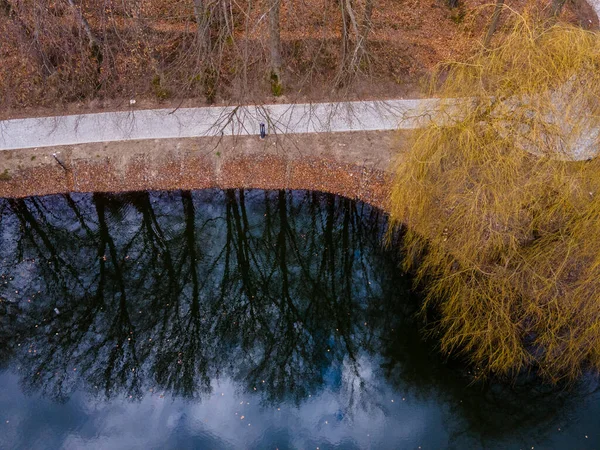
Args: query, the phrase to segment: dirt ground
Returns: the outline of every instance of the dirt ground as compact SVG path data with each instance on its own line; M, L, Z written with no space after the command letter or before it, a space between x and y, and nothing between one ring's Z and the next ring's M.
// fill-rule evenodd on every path
M361 77L348 89L332 89L331 78L336 69L335 57L340 33L335 3L322 0L284 3L282 14L282 38L284 50L284 78L286 85L283 98L272 96L264 75L263 56L259 56L242 95L232 91L235 82L223 75L225 88L210 104L298 102L420 97L422 91L420 84L437 64L448 59L461 59L476 50L488 24L493 1L485 0L462 0L460 9L450 10L443 0L380 0L373 14L373 28L370 37L372 64L370 76ZM11 18L0 15L0 34L6 38L0 48L0 119L86 113L130 109L130 100L136 99L135 108L169 108L203 106L208 104L201 93L179 89L176 73L169 79L169 66L161 59L169 48L169 58L177 58L177 43L193 24L190 20L189 1L152 0L144 3L148 41L145 45L152 56L139 54L140 61L132 60L138 54L121 41L112 51L115 59L111 61L110 76L101 91L95 93L84 86L76 86L80 77L73 70L77 65L72 61L64 65L65 86L61 87L41 77L28 53L30 46L22 42ZM568 1L562 19L589 29L598 29L598 20L591 7L583 0ZM507 0L506 4L517 11L534 4L547 9L551 0ZM245 38L255 39L257 48L265 50L267 34L264 24ZM152 81L158 73L167 78L165 89L171 92L157 97ZM70 27L70 14L63 4L60 20ZM260 0L253 9L257 22L262 11ZM95 24L92 9L87 12L92 25L101 29L101 23ZM128 26L119 22L118 28L122 33ZM115 15L120 17L119 7L113 5ZM314 55L315 48L321 49L318 58Z
M364 132L290 135L262 140L254 136L213 138L169 139L102 143L8 151L0 151L0 197L21 197L72 192L122 192L126 191L222 188L301 189L328 192L364 201L385 209L388 195L390 168L398 155L402 155L409 145L411 132ZM54 152L66 170L52 157Z

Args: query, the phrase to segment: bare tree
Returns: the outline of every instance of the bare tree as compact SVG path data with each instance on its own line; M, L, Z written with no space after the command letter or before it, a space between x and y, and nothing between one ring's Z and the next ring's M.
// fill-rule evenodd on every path
M281 68L282 70L282 57L280 29L280 0L270 0L269 21L271 63L270 77L272 93L276 96L281 95L282 91Z
M340 67L336 81L336 84L341 85L345 84L352 79L355 75L363 70L365 65L368 65L368 54L367 49L368 39L372 26L373 0L365 0L362 12L362 19L360 19L358 14L359 10L356 4L353 0L340 0L340 6L342 18L342 31L341 62Z
M211 43L210 26L210 17L205 0L193 0L194 12L197 29L197 39L201 58L206 55L203 54L210 52Z
M97 83L97 88L99 87L100 83L99 75L100 76L103 59L103 54L100 41L99 40L93 31L90 25L83 15L78 6L74 0L67 0L68 3L72 10L77 21L84 31L88 39L88 43L91 54L96 63L96 68L98 76Z
M504 6L504 0L497 0L490 25L484 41L484 48L488 48L491 42L492 37L496 30L497 29L501 13Z
M205 96L209 102L214 101L223 59L225 45L229 39L233 42L233 25L231 17L232 4L230 0L218 0L214 1L198 0L193 0L194 12L197 29L197 50L196 69L201 80Z

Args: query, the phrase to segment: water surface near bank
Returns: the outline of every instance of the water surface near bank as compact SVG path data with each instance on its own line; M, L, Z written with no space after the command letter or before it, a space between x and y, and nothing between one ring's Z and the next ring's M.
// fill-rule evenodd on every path
M533 380L512 386L472 384L472 376L458 363L439 358L433 341L425 342L415 313L421 304L408 275L401 273L396 252L382 247L387 217L374 207L329 194L301 191L208 190L119 194L76 194L0 200L0 448L302 448L593 448L599 447L600 397L590 379L569 390L552 389Z

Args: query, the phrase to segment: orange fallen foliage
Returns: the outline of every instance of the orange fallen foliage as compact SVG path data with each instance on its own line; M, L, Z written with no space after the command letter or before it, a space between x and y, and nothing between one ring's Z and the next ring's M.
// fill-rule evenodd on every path
M151 0L144 2L101 2L97 0L80 1L81 12L102 45L103 57L99 64L90 53L86 34L67 2L22 0L6 0L13 7L0 11L0 35L4 38L0 50L0 119L13 116L26 109L33 115L39 108L56 109L59 105L92 103L98 108L134 98L151 103L175 101L182 98L196 99L197 104L210 102L272 101L268 80L268 1L263 0L256 2L220 0L228 6L227 16L234 31L222 44L217 63L207 71L198 57L193 0ZM462 59L477 48L488 23L492 7L486 0L463 0L459 8L449 9L443 0L375 0L369 44L370 64L352 85L340 89L332 84L339 66L342 28L339 0L283 1L281 9L281 34L284 56L284 93L287 98L309 100L416 95L416 83L438 63L450 59ZM507 5L517 10L525 8L547 8L549 0L508 0ZM586 13L574 6L567 6L562 20L587 24ZM359 13L365 0L353 0Z

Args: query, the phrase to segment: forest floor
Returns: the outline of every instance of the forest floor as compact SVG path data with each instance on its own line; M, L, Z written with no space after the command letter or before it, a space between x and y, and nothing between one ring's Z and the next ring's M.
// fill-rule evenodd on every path
M136 62L131 51L117 46L111 47L111 68L115 72L100 91L89 90L79 79L76 70L76 60L65 63L63 86L54 79L45 79L38 74L32 60L22 53L28 48L15 31L14 17L0 14L0 35L9 37L0 50L0 119L129 110L134 99L136 109L195 107L211 105L287 103L421 97L428 76L441 61L463 59L478 49L487 28L493 7L488 0L463 0L460 8L450 9L443 0L380 0L373 14L373 25L369 40L371 65L368 70L344 88L333 88L331 81L334 76L340 31L336 21L338 8L335 3L318 0L284 3L282 11L282 36L284 55L283 78L286 84L282 96L271 95L264 65L256 63L249 72L250 82L241 87L225 73L222 89L209 102L201 93L179 86L162 59L168 46L173 53L173 46L181 41L181 35L189 32L189 2L168 2L153 0L148 3L148 44L156 60ZM561 19L588 29L598 29L598 19L592 7L584 0L567 3ZM243 36L264 53L268 33L260 26ZM549 0L512 0L505 3L518 12L533 4L542 9L548 8ZM261 23L261 10L257 6L255 22ZM93 27L101 28L101 23L94 23L93 16L88 19ZM156 88L157 77L166 85ZM312 54L316 48L322 53L319 57ZM504 33L501 25L498 34Z

